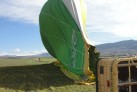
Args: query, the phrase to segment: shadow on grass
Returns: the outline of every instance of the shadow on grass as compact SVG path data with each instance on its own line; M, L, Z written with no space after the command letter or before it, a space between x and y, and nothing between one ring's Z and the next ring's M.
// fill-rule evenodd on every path
M28 66L12 67L4 67L0 68L0 87L13 89L16 90L21 90L26 91L40 89L49 88L51 86L57 87L59 86L72 85L73 83L73 81L65 76L60 70L59 67L56 66L51 63L51 64L38 65Z

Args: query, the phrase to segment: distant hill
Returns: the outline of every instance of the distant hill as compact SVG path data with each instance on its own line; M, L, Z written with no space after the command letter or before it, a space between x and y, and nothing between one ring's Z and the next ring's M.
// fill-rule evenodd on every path
M128 56L137 54L137 41L135 40L124 40L126 41L122 41L113 43L108 43L104 44L96 45L97 50L101 53L101 56L118 56L116 55L121 56ZM32 55L26 56L22 56L10 55L0 56L0 58L23 58L38 57L53 57L48 53L41 53L43 54Z
M40 53L42 54L32 55L29 57L53 57L48 53Z
M10 55L6 55L0 56L0 58L32 58L37 57L35 58L44 57L53 57L48 53L42 53L40 54L32 55L22 56Z
M132 55L137 54L137 41L135 40L127 40L123 41L112 43L101 44L96 46L97 50L101 53L101 56L111 56L122 55L123 56L128 55Z

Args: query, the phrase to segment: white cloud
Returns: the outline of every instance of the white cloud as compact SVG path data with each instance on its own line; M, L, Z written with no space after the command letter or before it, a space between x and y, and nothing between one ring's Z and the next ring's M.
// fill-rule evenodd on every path
M87 0L88 12L87 10L88 15L87 22L87 27L88 33L93 32L108 32L120 37L133 37L137 36L137 0L97 0ZM47 0L1 0L0 7L0 16L6 17L12 20L20 21L38 24L38 19L40 11L42 7Z
M24 56L31 55L35 55L43 53L46 53L48 51L44 50L36 50L32 51L22 51L19 53L11 53L18 56Z
M0 52L0 56L7 55L9 53L5 52Z
M12 55L21 56L34 55L45 53L47 53L47 51L45 50L39 50L29 51L25 51L19 49L19 48L15 48L17 49L14 49L8 52L0 52L0 56L7 55Z
M16 52L20 52L22 51L18 48L17 48L12 51Z
M137 5L137 1L135 0L103 0L87 0L88 8L88 18L87 25L88 33L93 32L108 32L120 37L130 37L135 38L137 35Z
M135 37L136 39L137 33L137 24L121 24L117 25L111 28L107 28L109 29L108 32L113 33L113 34L118 36L121 37Z
M14 54L18 54L22 52L19 48L18 48L11 50L10 54L11 53Z
M0 16L6 17L12 20L27 22L34 23L38 23L38 17L41 9L44 4L47 0L2 0L0 4Z

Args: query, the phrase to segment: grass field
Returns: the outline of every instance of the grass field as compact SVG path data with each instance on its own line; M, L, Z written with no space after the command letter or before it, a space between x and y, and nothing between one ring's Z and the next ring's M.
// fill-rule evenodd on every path
M55 66L52 62L56 61L55 59L51 58L41 58L41 61L37 61L36 58L29 58L25 59L0 59L0 92L95 92L95 86L91 85L80 85L74 84L74 82L70 79L65 76L60 70L59 67Z

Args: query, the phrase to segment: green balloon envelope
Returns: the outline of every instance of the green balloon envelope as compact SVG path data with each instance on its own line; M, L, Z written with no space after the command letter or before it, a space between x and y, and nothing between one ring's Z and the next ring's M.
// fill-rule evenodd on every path
M43 43L48 52L55 58L59 60L66 69L73 73L77 75L83 75L85 74L84 70L85 66L85 56L88 50L88 47L86 42L84 38L81 30L73 17L68 9L62 1L63 0L48 0L43 7L39 16L40 32L42 40ZM86 46L87 50L86 52L85 46ZM89 62L89 58L88 59L88 64ZM86 56L88 57L90 56Z

